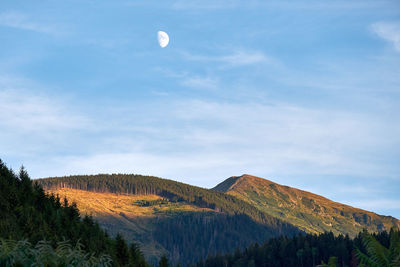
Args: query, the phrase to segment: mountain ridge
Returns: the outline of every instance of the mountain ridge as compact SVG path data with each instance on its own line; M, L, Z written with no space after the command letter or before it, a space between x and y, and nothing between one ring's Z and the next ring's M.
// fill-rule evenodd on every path
M263 178L247 174L230 177L213 188L214 190L233 195L251 204L261 210L271 215L290 222L306 232L315 233L321 233L331 230L335 233L349 234L353 236L364 228L375 232L383 230L389 230L393 226L400 228L400 221L392 216L386 216L377 214L373 212L353 207L352 206L333 201L320 195L303 190L279 184Z

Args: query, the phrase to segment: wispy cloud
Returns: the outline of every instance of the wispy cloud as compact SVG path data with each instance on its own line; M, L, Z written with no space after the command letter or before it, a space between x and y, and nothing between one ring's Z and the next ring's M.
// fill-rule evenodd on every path
M206 0L201 1L199 0L189 1L181 0L177 0L172 4L172 8L177 9L190 9L197 10L212 9L210 10L216 9L220 9L233 8L237 7L240 3L240 1L238 0L227 1L223 0L216 0L212 1Z
M29 16L23 13L19 12L2 12L4 13L0 13L0 26L4 26L9 27L25 30L55 35L59 34L59 30L52 25L45 24L43 23L39 23L37 22Z
M236 67L257 64L262 63L271 62L271 60L267 55L260 51L237 50L229 54L213 56L198 55L189 53L186 52L182 53L185 59L193 61L212 62L221 63L223 66Z
M389 210L400 210L400 200L396 199L378 199L374 200L368 199L363 200L351 201L351 205L356 207L363 208L369 210L380 210L384 211Z
M6 129L17 132L45 132L57 130L74 129L85 127L87 121L84 117L66 112L65 108L60 101L44 95L38 95L33 93L29 90L19 87L23 87L22 83L26 84L25 81L19 81L19 86L16 88L15 86L16 82L8 78L0 77L0 113L5 116L0 116L0 125Z
M187 77L182 80L181 84L184 86L185 86L198 89L217 89L219 84L218 79L206 76L207 77L195 76L190 76L192 77Z
M219 168L222 172L209 174L210 180L245 172L270 176L305 175L311 171L319 175L355 175L363 177L379 177L391 175L393 170L384 168L375 160L380 154L378 147L384 150L388 146L395 146L398 142L397 134L400 129L393 129L390 125L380 124L379 120L355 113L320 109L311 109L283 104L263 105L252 103L227 104L229 103L184 99L177 102L169 102L155 110L138 108L141 112L125 110L119 115L114 113L112 128L117 132L112 135L114 142L105 146L105 136L98 143L98 153L80 157L75 161L84 162L87 157L92 166L106 166L97 160L110 159L110 168L106 171L112 171L113 162L123 170L124 165L127 170L133 171L131 166L139 166L142 173L186 177L198 180L206 173ZM124 148L125 152L118 151L103 153L104 147ZM137 114L136 117L128 118L122 114ZM130 159L117 162L125 154ZM129 130L126 125L136 126ZM145 118L151 116L150 124ZM111 122L111 117L103 120ZM125 120L114 120L119 117ZM395 132L390 133L388 127ZM100 125L106 126L99 120ZM161 170L155 173L156 168Z
M248 1L240 0L206 0L198 1L200 0L191 1L177 0L172 4L172 8L196 11L201 10L217 10L221 9L244 8L272 8L289 9L318 10L346 9L375 8L381 6L382 4L375 1L365 1L355 0L350 2L341 0L329 1L287 1L283 0L277 1L271 0L273 1L252 0Z
M400 22L377 22L371 26L371 30L375 33L380 37L393 45L396 51L400 52Z

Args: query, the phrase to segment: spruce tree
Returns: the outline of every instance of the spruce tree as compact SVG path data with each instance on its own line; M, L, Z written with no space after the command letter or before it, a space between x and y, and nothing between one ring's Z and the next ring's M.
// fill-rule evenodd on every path
M169 263L167 257L164 255L163 255L160 260L159 265L159 267L169 267Z
M128 246L126 242L120 234L117 234L115 241L115 254L118 262L120 266L124 266L128 264L129 260L129 255Z

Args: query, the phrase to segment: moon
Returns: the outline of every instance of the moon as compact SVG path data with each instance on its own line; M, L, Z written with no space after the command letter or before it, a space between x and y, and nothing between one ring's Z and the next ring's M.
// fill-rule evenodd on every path
M158 31L157 35L158 37L158 42L161 48L165 48L169 43L169 37L167 33L163 31Z

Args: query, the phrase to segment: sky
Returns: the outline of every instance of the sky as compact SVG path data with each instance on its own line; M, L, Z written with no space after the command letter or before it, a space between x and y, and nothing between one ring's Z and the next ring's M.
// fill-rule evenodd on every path
M232 176L250 174L323 195L333 200L400 219L400 1L273 0L162 0L123 0L103 1L95 0L36 1L2 0L0 4L0 159L16 171L24 164L32 178L81 174L114 173L132 173L157 176L209 188ZM161 30L169 33L170 43L163 49L157 44L157 32Z

